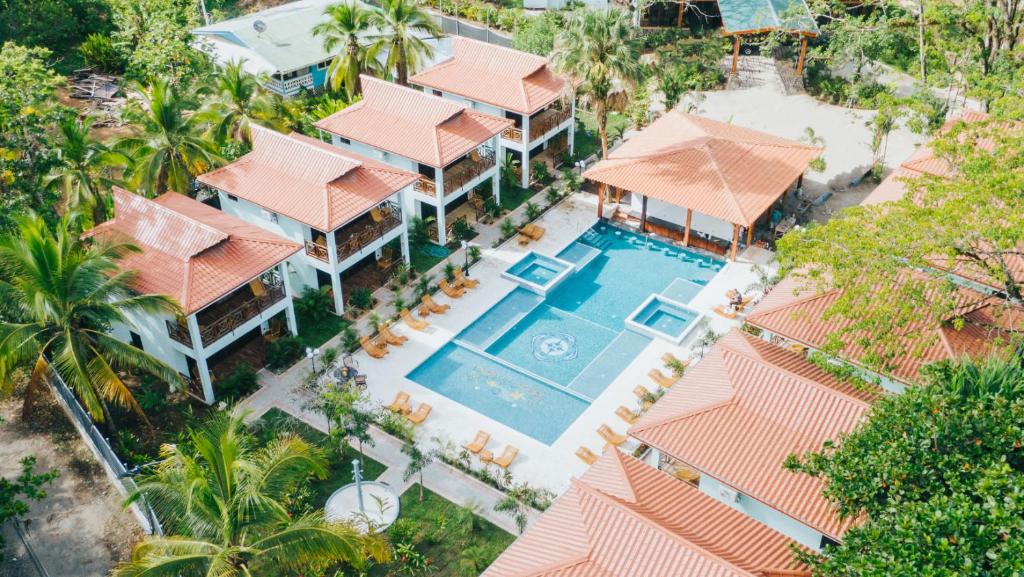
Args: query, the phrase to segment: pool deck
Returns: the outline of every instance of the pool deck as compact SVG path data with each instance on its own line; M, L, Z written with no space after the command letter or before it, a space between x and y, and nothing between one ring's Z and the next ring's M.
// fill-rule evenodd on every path
M491 433L490 450L497 454L509 443L521 451L510 469L516 479L560 493L567 489L571 477L581 475L587 467L574 454L578 447L585 446L599 454L604 444L596 431L603 422L621 434L628 426L613 413L620 404L634 409L638 401L631 391L639 383L654 391L658 387L646 375L654 367L668 373L659 358L668 350L680 358L688 358L695 342L706 332L702 327L692 331L679 347L655 338L556 441L549 446L406 378L409 373L519 285L501 277L501 272L531 249L547 255L556 255L596 222L596 197L576 194L546 213L537 223L548 231L541 240L522 248L514 239L496 248L484 248L482 260L471 268L470 275L482 283L459 299L450 299L439 292L435 297L438 302L451 304L451 310L442 315L431 315L426 319L431 325L425 332L413 331L399 321L392 330L410 338L404 346L390 348L391 353L382 360L373 359L361 351L355 355L361 370L367 374L370 394L377 401L388 404L399 391L409 392L415 404L426 402L434 407L426 422L418 427L418 437L429 446L435 437L460 444L467 442L481 429ZM714 314L712 307L725 304L725 293L732 288L743 290L757 279L752 265L767 265L773 255L768 251L752 248L743 252L737 261L728 263L689 304L706 315L707 325L720 335L740 323L741 319L729 320ZM627 443L623 449L636 448Z

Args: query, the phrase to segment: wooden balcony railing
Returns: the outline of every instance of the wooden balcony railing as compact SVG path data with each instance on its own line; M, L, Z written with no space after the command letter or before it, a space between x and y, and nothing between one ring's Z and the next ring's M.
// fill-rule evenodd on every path
M431 196L436 196L436 182L432 179L421 175L418 180L414 184L414 191L422 193Z
M455 223L462 220L468 224L468 220L466 216L461 216L446 223L446 238L450 243L454 237L454 231ZM433 222L428 225L427 233L429 238L434 242L439 242L438 231L438 227L436 222Z
M346 227L336 232L336 235L349 235L337 239L337 256L339 262L360 251L382 237L388 232L399 226L402 222L401 211L397 204L388 202L375 209L377 214L371 213L371 219L364 224L351 227Z
M523 139L523 133L522 129L513 126L505 129L501 134L502 138L515 142L522 143Z
M204 346L211 344L251 319L265 311L285 297L285 291L283 283L279 279L269 283L263 281L264 294L251 297L209 322L200 321L200 336ZM174 323L168 322L168 331L171 338L187 346L192 347L192 341L187 327L181 323ZM244 287L238 291L249 291L249 287Z
M329 253L327 247L323 245L307 240L305 243L305 251L307 255L322 261L325 262L329 262Z
M535 117L530 119L530 140L531 142L543 136L570 118L570 111L557 107L552 107L540 113Z
M477 178L486 171L495 166L495 152L491 149L479 149L472 152L463 159L444 169L444 187L445 195L451 194L462 188L469 182Z

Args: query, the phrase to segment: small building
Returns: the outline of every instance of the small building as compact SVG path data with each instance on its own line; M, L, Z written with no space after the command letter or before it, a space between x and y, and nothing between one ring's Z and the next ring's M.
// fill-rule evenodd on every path
M686 246L695 246L735 257L746 230L746 245L753 244L755 227L770 220L770 210L791 190L800 187L809 163L821 154L821 148L741 127L672 110L628 140L584 173L584 177L599 185L599 218L604 216L603 202L608 186L615 191L615 200L626 216L637 220L639 229L679 240Z
M810 569L796 561L794 548L800 548L785 536L708 496L689 484L612 449L607 451L579 480L573 480L571 487L483 573L481 577L764 577L810 577Z
M424 91L464 104L475 110L512 120L514 124L501 133L502 147L519 162L521 187L527 188L531 181L531 163L538 161L548 164L552 169L561 164L563 155L571 155L573 151L575 108L566 80L555 74L546 58L528 53L462 37L451 37L452 56L410 78L410 84L422 87Z
M330 287L336 313L343 314L346 295L355 287L374 289L384 285L398 259L409 260L408 237L402 206L419 176L379 161L364 157L297 133L287 135L253 125L253 147L251 152L225 166L200 176L197 181L216 191L221 209L227 213L300 244L305 250L289 260L294 290L298 293L307 287Z
M628 433L653 449L650 461L660 468L689 477L706 494L768 526L808 548L818 550L832 542L838 542L854 520L839 517L822 493L825 484L821 479L787 470L783 465L789 455L821 450L825 441L834 440L861 423L879 391L862 389L852 384L841 382L797 354L735 329L722 337L702 360L693 367L631 428Z
M297 329L285 261L301 249L300 245L173 191L151 200L115 187L113 191L115 217L89 231L92 238L110 238L134 243L142 252L128 253L121 261L122 269L136 271L135 288L141 294L164 294L178 302L183 312L179 319L167 314L150 314L132 320L137 333L125 327L114 327L114 335L164 361L188 378L193 394L210 404L217 399L215 381L246 359L261 358L264 342L288 331L295 335Z
M513 121L474 110L463 104L364 75L362 79L363 97L360 101L318 122L316 127L329 134L334 145L419 175L411 194L406 195L404 208L406 216L437 219L432 231L433 240L443 245L449 241L453 225L447 215L469 200L471 194L478 200L487 195L500 202L499 178L503 155L500 135Z

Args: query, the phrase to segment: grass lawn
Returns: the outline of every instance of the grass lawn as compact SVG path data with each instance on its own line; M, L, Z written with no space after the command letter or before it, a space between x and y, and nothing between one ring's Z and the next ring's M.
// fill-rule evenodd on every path
M410 257L412 269L416 272L420 274L427 272L439 263L445 260L448 256L439 256L427 251L425 247L433 246L435 251L438 250L436 245L414 245L410 247Z
M296 320L298 327L298 338L305 347L316 348L320 346L339 333L347 323L343 318L332 314L326 316L326 318L320 321L315 321L308 317L297 312L296 315Z
M416 554L429 563L430 575L442 577L454 577L466 575L477 575L489 565L514 541L515 537L484 519L424 488L424 500L419 502L419 485L415 484L400 496L400 519L389 531L389 537L394 547L399 547L412 541ZM372 568L369 574L379 577L395 574L396 563Z
M315 479L309 484L313 494L310 502L321 507L336 489L353 482L352 460L358 458L358 451L347 445L339 456L327 446L328 436L278 408L271 408L251 426L260 443L264 443L276 437L279 433L290 432L297 434L308 442L326 450L330 462L327 477L322 480ZM362 468L364 478L370 480L377 479L387 468L382 464L365 456Z
M517 185L507 185L503 182L500 186L501 206L504 210L513 211L537 193L529 189L525 189Z
M600 136L594 115L590 112L577 110L576 115L579 121L577 129L574 134L574 145L575 159L582 159L594 154L600 155ZM628 129L630 122L629 118L621 114L608 114L608 130L609 136L616 134L622 129Z

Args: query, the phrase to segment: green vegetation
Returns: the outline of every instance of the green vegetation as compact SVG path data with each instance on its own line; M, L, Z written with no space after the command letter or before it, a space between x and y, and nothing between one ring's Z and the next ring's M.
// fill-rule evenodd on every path
M600 135L595 116L592 112L576 109L576 128L574 132L574 159L584 159L596 154L600 157L601 151L601 144ZM608 116L607 130L612 139L621 138L622 134L630 128L630 120L627 116L617 113L613 113Z
M525 203L537 193L531 189L521 187L516 184L507 184L503 182L500 185L500 204L502 209L510 212L515 210Z
M37 501L46 497L46 491L42 488L58 476L58 470L53 470L38 474L35 470L36 459L31 455L20 460L21 472L15 477L10 479L0 476L0 525L5 525L7 521L20 518L28 513L29 509L28 500ZM0 562L4 561L4 538L0 535Z
M317 348L344 330L350 323L341 317L333 314L317 320L296 312L296 319L298 330L298 338L303 347Z
M410 257L412 269L419 274L425 273L447 258L447 255L441 257L437 245L429 244L412 245L410 248Z

